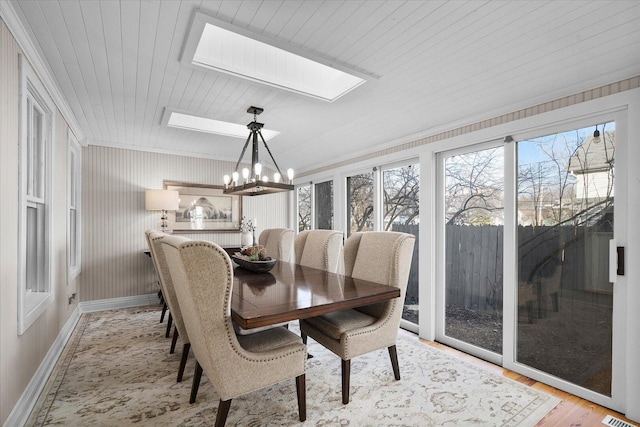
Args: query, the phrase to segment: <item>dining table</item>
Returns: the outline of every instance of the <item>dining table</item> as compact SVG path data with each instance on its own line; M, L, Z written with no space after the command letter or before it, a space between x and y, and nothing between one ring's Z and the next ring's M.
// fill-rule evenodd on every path
M239 266L235 267L231 311L233 320L243 329L249 329L317 316L331 312L383 302L401 296L399 288L360 279L288 262L278 261L270 272L254 272Z

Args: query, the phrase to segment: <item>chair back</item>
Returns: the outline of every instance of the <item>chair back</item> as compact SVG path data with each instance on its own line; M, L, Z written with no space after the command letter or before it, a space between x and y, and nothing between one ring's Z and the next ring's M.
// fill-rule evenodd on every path
M345 275L360 279L383 284L400 288L401 296L384 303L379 303L355 309L376 318L386 317L399 325L403 307L412 259L415 237L407 233L393 232L381 232L370 231L353 233L345 242L344 249Z
M295 239L295 260L296 264L320 269L335 273L343 274L344 270L343 247L343 236L342 232L333 230L306 230L299 233Z
M292 229L276 228L273 229L266 229L261 232L259 239L259 244L265 247L266 254L270 257L285 262L293 262L293 249L295 233Z
M234 387L237 375L229 364L240 348L230 320L233 277L233 270L230 258L221 247L212 242L196 241L177 236L168 236L163 241L163 248L171 276L174 282L178 300L194 354L216 391L222 396L227 396Z
M163 292L163 296L167 304L180 338L184 344L190 343L187 331L184 326L184 323L179 303L176 295L175 286L170 274L163 248L162 242L169 234L151 230L147 230L145 233L154 265L158 274Z

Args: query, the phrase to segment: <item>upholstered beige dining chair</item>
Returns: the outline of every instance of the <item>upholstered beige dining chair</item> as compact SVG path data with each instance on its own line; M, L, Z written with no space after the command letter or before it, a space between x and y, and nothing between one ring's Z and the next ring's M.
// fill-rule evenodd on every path
M350 361L355 357L379 349L388 348L395 379L400 379L396 348L397 335L402 312L411 263L415 237L406 233L390 232L356 232L345 241L344 250L345 275L358 279L384 284L400 288L400 297L383 303L335 312L312 318L300 320L301 333L310 337L337 355L342 359L342 400L344 404L349 403Z
M172 354L175 350L177 339L179 336L183 344L182 354L177 377L177 382L181 382L188 357L190 349L190 343L187 331L184 326L182 315L176 294L174 284L171 278L162 245L162 240L170 235L165 233L149 230L145 231L150 250L151 256L154 261L163 291L164 298L167 305L172 316L175 327L170 353Z
M145 231L145 236L149 250L150 257L151 257L154 270L158 276L158 284L159 288L158 295L161 303L163 307L161 312L160 323L162 323L166 314L168 310L168 306L164 297L164 290L162 282L159 276L159 270L156 259L151 248L151 243L149 239L149 234L152 230ZM168 337L170 332L172 320L169 312L169 319L167 323L167 330L165 336Z
M215 426L224 426L233 398L264 388L291 378L296 378L299 415L300 422L306 420L306 393L305 378L306 348L298 336L283 328L275 328L247 336L236 336L231 322L231 305L233 278L233 270L230 258L222 248L212 242L196 241L176 236L165 237L162 242L170 273L174 283L185 326L191 341L191 347L197 359L195 380L202 372L206 374L220 399Z
M259 244L265 247L266 255L274 259L286 262L293 262L293 249L295 234L293 230L281 228L276 228L272 229L266 229L262 231L259 237Z
M301 232L296 236L294 245L295 249L295 263L301 265L320 269L335 273L342 274L344 270L343 249L343 236L342 232L333 230L306 230Z

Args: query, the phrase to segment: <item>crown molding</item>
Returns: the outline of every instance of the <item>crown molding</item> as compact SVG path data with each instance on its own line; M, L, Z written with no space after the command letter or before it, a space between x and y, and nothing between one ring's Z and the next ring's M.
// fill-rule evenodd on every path
M22 51L49 93L66 122L71 131L76 137L80 144L84 146L86 137L84 132L67 102L54 77L51 71L33 40L34 36L23 24L12 2L5 0L0 0L0 16L15 39Z

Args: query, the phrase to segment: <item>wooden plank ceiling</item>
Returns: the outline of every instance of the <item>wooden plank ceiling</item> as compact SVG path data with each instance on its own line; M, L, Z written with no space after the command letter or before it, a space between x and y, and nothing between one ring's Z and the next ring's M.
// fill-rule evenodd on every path
M269 144L281 168L293 167L299 172L412 139L418 134L450 124L472 122L640 74L640 2L636 1L309 1L103 0L32 0L10 2L53 75L86 136L85 143L237 160L244 140L170 128L160 124L165 107L224 121L247 123L252 120L245 110L252 104L266 109L259 121L282 133ZM379 77L368 82L333 103L329 103L227 75L186 66L179 61L194 12L198 11Z

